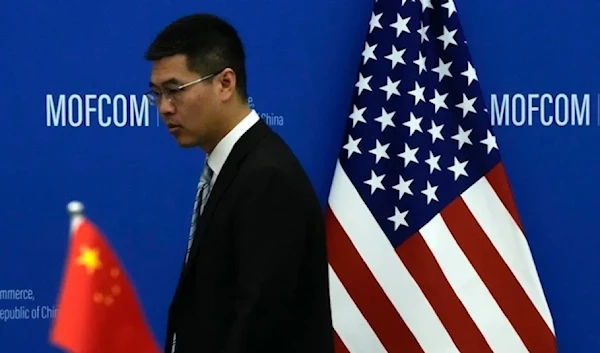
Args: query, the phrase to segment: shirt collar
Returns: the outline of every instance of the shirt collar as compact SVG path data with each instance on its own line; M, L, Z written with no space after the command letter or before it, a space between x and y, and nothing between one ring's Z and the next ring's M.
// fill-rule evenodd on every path
M207 157L207 162L213 173L213 181L215 180L236 143L243 135L248 130L260 119L255 110L252 110L249 114L236 125L226 136L222 138L212 151Z

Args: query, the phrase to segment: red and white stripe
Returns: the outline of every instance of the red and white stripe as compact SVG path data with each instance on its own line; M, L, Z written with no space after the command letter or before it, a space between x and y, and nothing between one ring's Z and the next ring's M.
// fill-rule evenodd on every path
M336 353L362 353L407 352L446 353L453 352L552 353L556 351L553 322L522 227L501 164L478 181L398 248L394 250L338 161L334 175L327 213L328 241L330 256L330 286L333 321L336 337Z

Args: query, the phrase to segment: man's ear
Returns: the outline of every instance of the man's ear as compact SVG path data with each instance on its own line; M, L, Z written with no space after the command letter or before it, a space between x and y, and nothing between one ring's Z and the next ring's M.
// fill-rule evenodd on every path
M230 99L234 96L236 89L237 78L235 72L231 68L227 68L221 72L216 78L218 84L217 86L219 91L218 93L222 101L226 101Z

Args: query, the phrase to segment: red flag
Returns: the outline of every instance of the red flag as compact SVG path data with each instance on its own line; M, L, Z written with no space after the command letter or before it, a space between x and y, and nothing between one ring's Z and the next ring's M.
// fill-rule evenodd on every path
M73 217L71 230L72 234L58 306L58 313L51 330L50 341L55 345L71 353L129 353L133 352L158 353L160 350L147 324L133 287L110 245L94 224L81 215Z

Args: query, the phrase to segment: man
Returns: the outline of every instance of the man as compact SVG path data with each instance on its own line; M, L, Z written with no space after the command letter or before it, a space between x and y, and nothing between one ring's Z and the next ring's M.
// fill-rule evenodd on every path
M236 30L214 15L198 14L182 18L166 27L151 44L144 57L153 62L149 96L157 106L170 132L181 147L199 147L208 155L200 183L189 242L179 283L169 310L165 351L180 353L301 353L333 353L333 334L328 286L328 267L322 210L307 175L285 142L267 126L247 104L245 54Z

